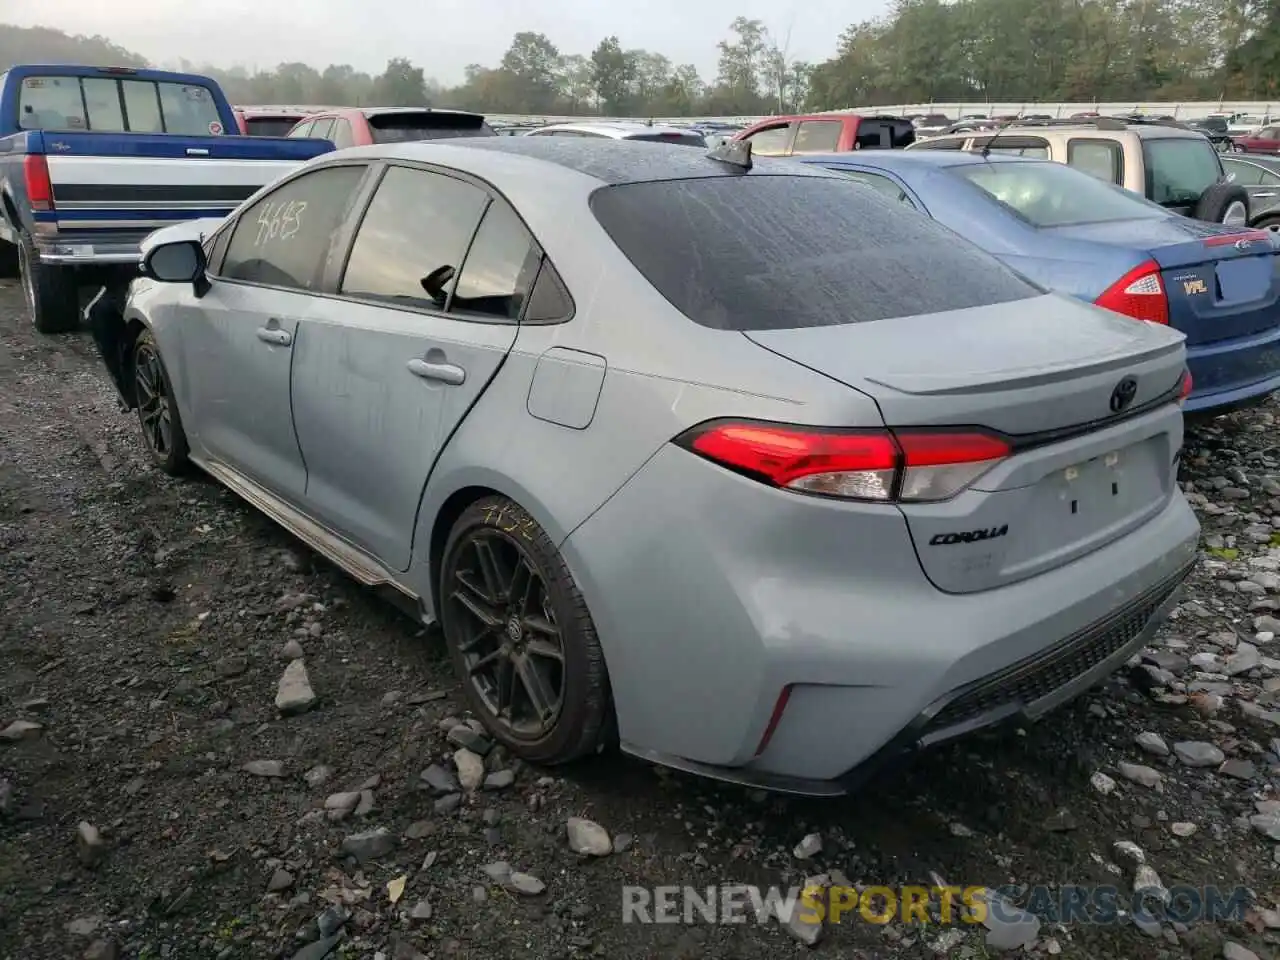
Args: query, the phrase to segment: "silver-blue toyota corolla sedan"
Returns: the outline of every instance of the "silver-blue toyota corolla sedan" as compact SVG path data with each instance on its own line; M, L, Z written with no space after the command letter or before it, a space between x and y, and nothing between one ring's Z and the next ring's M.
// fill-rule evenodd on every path
M103 295L89 311L98 344L161 470L199 466L366 584L388 586L423 620L438 620L472 708L499 741L532 763L566 762L615 742L635 755L712 776L806 794L840 793L880 759L1008 718L1038 715L1099 679L1150 638L1193 559L1199 527L1175 483L1188 381L1181 335L1042 290L925 217L914 217L843 175L779 160L754 163L741 145L716 149L553 138L489 138L360 148L329 154L256 194L225 222L170 228L148 242L143 276L126 296Z

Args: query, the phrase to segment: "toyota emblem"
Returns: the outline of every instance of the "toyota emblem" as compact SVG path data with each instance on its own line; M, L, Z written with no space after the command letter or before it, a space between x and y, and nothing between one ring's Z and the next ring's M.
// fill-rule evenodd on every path
M1136 378L1132 376L1126 376L1116 385L1112 392L1109 403L1110 409L1113 413L1121 413L1131 405L1137 393L1138 385Z

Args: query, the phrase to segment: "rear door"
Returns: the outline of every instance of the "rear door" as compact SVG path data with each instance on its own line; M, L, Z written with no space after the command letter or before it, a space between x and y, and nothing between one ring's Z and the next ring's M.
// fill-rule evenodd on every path
M511 208L471 181L412 167L392 166L387 170L358 226L344 270L335 271L328 284L337 295L321 302L302 320L293 360L291 393L294 423L307 472L306 501L313 515L394 570L408 569L418 501L439 451L495 375L516 338L518 314L540 259L528 233Z

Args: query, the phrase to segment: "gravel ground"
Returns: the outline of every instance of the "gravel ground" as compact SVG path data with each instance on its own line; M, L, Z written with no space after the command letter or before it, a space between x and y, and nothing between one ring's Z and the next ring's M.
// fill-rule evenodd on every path
M1280 455L1273 406L1237 415L1189 434L1182 480L1205 524L1205 553L1181 606L1143 661L1041 724L940 749L844 801L790 801L673 775L613 756L549 775L488 752L484 786L460 793L451 781L482 776L469 752L454 769L457 743L470 742L462 698L437 641L208 480L171 481L146 465L134 418L120 414L87 335L42 339L26 323L16 287L0 285L0 956L14 958L395 958L711 957L747 960L799 953L862 958L991 957L1000 948L1066 958L1272 957L1279 939L1276 790L1280 774L1280 661L1271 659L1280 574ZM1022 924L1013 937L983 926L848 922L820 931L771 922L623 925L622 885L795 884L818 874L835 883L1088 884L1250 887L1246 919L1204 924ZM308 710L283 717L274 700L285 666L300 656L316 699ZM613 853L595 857L572 850L568 818L589 818L612 837Z

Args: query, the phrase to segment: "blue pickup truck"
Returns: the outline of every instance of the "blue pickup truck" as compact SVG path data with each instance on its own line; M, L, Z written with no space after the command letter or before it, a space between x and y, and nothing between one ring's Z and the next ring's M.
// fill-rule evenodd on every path
M154 70L57 65L21 65L0 74L0 277L20 276L34 326L44 334L73 330L80 324L80 290L87 286L121 287L137 273L141 239L154 230L188 220L224 216L259 189L310 158L335 149L329 141L239 136L236 115L216 82L208 77Z

